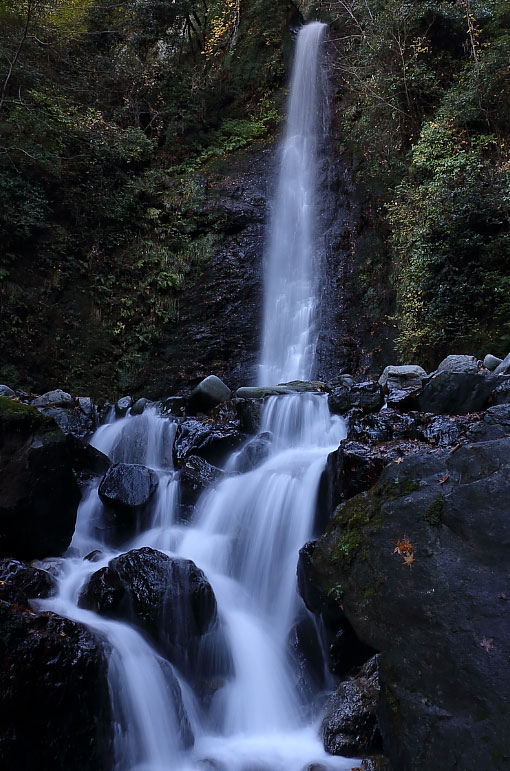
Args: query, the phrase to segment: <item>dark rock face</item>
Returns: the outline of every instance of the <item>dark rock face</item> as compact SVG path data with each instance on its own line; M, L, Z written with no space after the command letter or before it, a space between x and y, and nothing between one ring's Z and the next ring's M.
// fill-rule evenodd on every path
M74 476L65 436L55 423L35 409L3 397L0 401L0 555L29 560L62 554L68 547L75 528L77 507L81 497L80 491Z
M246 438L234 424L223 424L209 423L191 419L185 421L179 425L175 438L173 450L175 463L178 467L191 455L196 455L203 458L213 465L221 463L230 452L238 447Z
M85 482L89 480L93 477L102 476L107 472L111 465L109 458L90 444L86 444L83 440L71 434L67 436L67 446L73 467L78 474L79 482Z
M240 423L240 427L242 431L248 434L254 434L258 432L260 427L264 403L263 399L236 399L237 415Z
M495 376L443 370L430 379L425 385L422 393L418 398L418 406L421 411L439 414L466 414L479 411L486 408L492 392L499 383Z
M508 503L510 495L510 437L492 441L411 455L385 469L376 487L341 504L329 529L312 553L311 577L326 591L335 588L358 638L380 652L379 671L381 690L378 718L384 744L396 771L427 771L431 769L474 771L484 768L501 768L505 757L510 756L510 737L507 730L510 676L507 664L510 654L508 607L510 588L507 563L510 534Z
M468 426L467 435L471 441L488 441L510 436L510 405L502 404L490 408L485 412L481 421Z
M175 665L189 677L196 678L197 672L204 673L206 678L218 677L225 673L225 660L211 660L211 650L217 648L219 634L216 601L213 591L203 572L190 560L170 557L161 552L146 547L141 549L133 550L110 561L109 566L92 575L80 598L80 605L108 616L133 621L146 631Z
M181 515L186 518L192 511L200 496L205 490L224 476L224 472L217 468L198 456L190 455L185 461L180 473L179 484Z
M288 640L289 652L294 662L297 679L298 690L305 704L310 701L314 694L324 687L324 664L321 646L317 629L311 616L307 615L298 620L290 630Z
M13 603L13 584L3 584L0 589L0 708L0 755L4 769L48 769L64 771L75 768L81 771L109 771L111 764L110 705L103 645L85 626L51 613L33 613L21 591Z
M60 407L51 407L43 410L44 414L51 418L53 418L64 434L84 438L91 435L97 426L94 416L89 416L83 413L79 408L67 409Z
M353 408L360 408L367 412L376 410L383 405L383 401L382 390L379 383L368 381L363 383L359 383L352 386L342 385L334 388L329 394L328 401L331 412L335 413L344 414Z
M340 755L348 757L375 752L381 748L381 738L377 725L376 712L380 690L378 674L377 655L366 663L356 678L343 682L329 700L326 706L326 713L322 724L321 731L326 751L333 755Z
M14 559L5 558L0 560L0 581L12 584L29 598L47 598L55 592L56 588L56 583L53 577L45 570L39 569L27 564Z
M135 511L145 506L155 491L158 484L157 474L151 469L139 464L118 463L111 466L102 480L98 491L101 499L116 510L122 513Z

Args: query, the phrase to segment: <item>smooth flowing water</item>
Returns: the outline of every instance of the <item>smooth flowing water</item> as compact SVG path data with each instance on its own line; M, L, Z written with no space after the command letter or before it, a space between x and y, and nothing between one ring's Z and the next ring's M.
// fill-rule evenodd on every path
M193 771L208 768L218 771L303 771L315 763L329 769L351 769L357 761L326 756L319 739L314 701L328 678L301 665L292 644L299 621L311 639L315 629L296 590L296 568L299 548L313 535L318 486L327 456L346 435L343 420L329 414L327 397L314 392L266 398L259 431L271 439L266 457L248 472L237 472L238 452L229 459L223 480L202 494L190 521L180 520L179 472L173 468L171 450L177 425L152 406L140 416L125 416L98 429L91 442L115 462L141 463L154 469L160 478L148 520L128 542L113 546L96 486L91 486L80 507L76 531L67 559L62 561L59 595L41 605L87 624L106 640L110 655L108 672L114 723L115 771ZM289 116L270 242L261 377L265 383L310 377L315 343L314 316L317 298L313 219L315 190L314 168L319 126L320 43L325 26L314 22L299 32L291 89ZM146 545L172 556L193 560L204 572L216 595L221 633L211 654L227 659L231 664L207 700L193 687L201 672L184 675L132 626L78 608L79 594L90 576L117 555ZM184 722L194 736L194 746L185 743ZM93 550L101 550L96 562L82 558Z

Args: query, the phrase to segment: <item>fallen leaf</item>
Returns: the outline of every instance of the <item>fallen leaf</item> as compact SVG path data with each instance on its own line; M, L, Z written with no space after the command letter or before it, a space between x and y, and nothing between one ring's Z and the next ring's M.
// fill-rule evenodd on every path
M415 562L415 558L413 553L409 553L404 556L403 561L403 565L408 566L411 568L414 562Z
M494 638L483 638L481 642L480 643L480 647L482 647L487 653L492 649L494 648L494 643L493 645Z
M438 479L439 484L445 484L449 479L449 475L450 474L446 473L441 476Z

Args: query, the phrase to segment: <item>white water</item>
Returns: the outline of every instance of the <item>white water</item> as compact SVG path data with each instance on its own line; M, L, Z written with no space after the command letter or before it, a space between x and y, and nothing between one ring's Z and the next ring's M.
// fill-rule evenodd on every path
M262 358L258 377L260 385L271 385L286 381L311 379L317 338L316 317L321 266L315 246L317 237L315 219L317 155L322 129L321 116L323 108L322 77L320 62L320 45L326 26L316 22L303 27L298 37L295 59L291 82L288 118L282 150L281 164L276 197L273 206L268 250L266 256Z
M67 559L62 563L59 595L41 605L87 624L106 640L110 649L109 678L115 733L115 771L197 771L208 767L217 771L303 771L313 762L329 769L351 769L357 761L325 755L311 710L298 686L297 667L289 652L288 639L293 622L306 612L296 591L296 567L299 549L313 534L318 484L328 453L337 448L346 431L342 419L330 415L325 395L305 393L266 399L260 430L273 436L267 458L249 473L230 475L202 496L190 523L178 521L178 474L172 467L171 450L176 426L151 407L142 416L122 418L99 429L91 442L116 462L143 463L158 471L159 485L152 504L151 517L130 541L112 549L97 489L91 488L80 506L76 531ZM164 672L168 665L132 626L77 608L79 594L90 575L118 554L144 545L193 560L205 573L214 590L225 640L233 670L218 687L209 705L201 702L175 668L195 740L193 749L183 750L175 689L169 688ZM285 141L276 208L271 242L261 379L268 383L310 376L315 345L314 314L317 295L313 243L314 168L316 148L320 42L325 25L310 24L299 33L291 91L289 125ZM92 562L82 558L93 549L101 549L100 561ZM235 469L235 454L227 467Z

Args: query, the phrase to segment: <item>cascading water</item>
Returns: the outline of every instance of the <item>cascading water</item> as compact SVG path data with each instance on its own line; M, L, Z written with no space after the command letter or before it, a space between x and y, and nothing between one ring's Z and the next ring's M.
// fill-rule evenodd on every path
M266 258L263 340L259 380L260 385L271 385L287 380L308 380L312 375L317 333L315 321L318 298L318 284L321 268L315 243L317 235L314 217L316 213L317 157L322 131L322 116L324 109L323 79L320 63L321 42L327 25L316 22L303 27L299 33L291 82L288 118L283 144L277 192L273 206L269 242Z
M355 761L327 756L319 740L310 703L318 689L310 674L299 672L288 641L294 625L307 614L295 588L298 550L313 534L318 484L328 455L346 434L343 421L329 413L326 396L315 393L299 393L266 399L260 430L271 439L265 459L248 473L235 472L239 454L231 456L223 482L203 493L190 522L178 521L178 473L173 469L171 451L176 425L152 407L137 417L128 416L100 428L91 442L115 462L142 463L157 471L159 482L149 521L127 542L113 548L103 522L105 513L96 488L91 488L80 506L76 531L67 559L62 564L59 595L40 605L85 623L103 637L110 652L109 678L114 724L115 771L191 771L210 767L222 771L302 771L315 762L328 769L350 769ZM314 23L303 27L299 34L291 90L289 115L268 255L263 350L259 379L265 383L309 377L313 366L317 271L313 246L313 221L319 104L320 44L325 25ZM170 556L191 559L206 575L216 597L221 634L210 643L209 656L228 660L229 665L208 701L192 691L200 671L184 676L129 624L108 619L78 607L78 597L89 576L119 554L147 545ZM101 550L95 562L82 558L94 549ZM194 733L194 746L190 748L189 732Z

